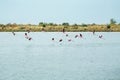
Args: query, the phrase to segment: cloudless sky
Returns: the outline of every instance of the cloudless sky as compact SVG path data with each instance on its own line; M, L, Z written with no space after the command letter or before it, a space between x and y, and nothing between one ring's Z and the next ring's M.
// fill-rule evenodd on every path
M77 24L86 23L91 23L104 24L108 24L110 19L113 18L119 23L120 23L120 0L0 0L0 24L12 23L16 23L21 24L21 23L26 24L30 23L33 24L37 24L40 22L46 22L50 23L51 22L60 24L64 22L68 22L72 24L77 23Z

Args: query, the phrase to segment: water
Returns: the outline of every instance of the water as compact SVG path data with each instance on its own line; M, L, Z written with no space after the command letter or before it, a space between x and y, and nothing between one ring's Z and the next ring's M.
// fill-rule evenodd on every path
M70 32L66 34L70 35L67 38L64 33L58 32L32 32L28 35L32 37L32 40L30 41L26 39L23 32L17 32L15 36L10 32L1 32L0 35L0 80L120 80L120 33L118 32L99 32L94 35L92 33L88 32ZM74 38L75 35L81 33L82 33L83 37L84 38ZM98 38L99 35L103 35L102 39ZM59 39L63 39L63 41L59 43ZM71 42L68 42L68 39L71 39ZM55 40L53 41L50 39L54 38Z

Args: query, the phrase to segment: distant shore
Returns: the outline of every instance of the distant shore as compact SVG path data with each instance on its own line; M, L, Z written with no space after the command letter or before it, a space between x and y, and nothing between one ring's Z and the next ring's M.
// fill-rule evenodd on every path
M39 32L43 31L48 32L61 32L63 28L64 29L65 29L66 32L94 32L92 31L99 32L120 32L120 24L108 24L110 25L106 24L82 24L80 25L76 24L70 25L66 23L62 24L51 24L53 23L49 24L44 24L42 23L38 25L28 24L9 24L3 25L5 24L0 24L0 32L14 32L12 31L17 32L25 32L29 30L29 31L34 32Z

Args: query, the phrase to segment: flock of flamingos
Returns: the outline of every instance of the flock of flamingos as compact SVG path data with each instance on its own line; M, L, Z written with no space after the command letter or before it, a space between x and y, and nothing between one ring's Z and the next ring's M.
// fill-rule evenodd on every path
M32 40L32 36L31 38L28 34L30 33L30 30L27 30L24 34L25 38L30 41ZM80 32L80 34L77 34L73 37L76 38L83 38L83 36ZM63 35L64 33L66 37L70 36L66 33L64 27L62 30ZM103 39L103 35L98 35L98 38ZM62 38L57 41L61 42L63 41L63 40ZM50 39L53 41L56 39L54 37ZM11 33L15 36L17 34L14 32ZM68 39L68 42L71 42L72 40L73 39ZM95 30L91 33L93 33L94 36L95 34ZM45 32L45 31L44 30L44 32Z

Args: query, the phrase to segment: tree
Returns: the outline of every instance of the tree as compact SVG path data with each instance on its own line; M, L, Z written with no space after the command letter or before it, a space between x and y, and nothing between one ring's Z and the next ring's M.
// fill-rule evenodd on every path
M87 27L89 25L82 23L81 27L82 26L83 27Z
M50 27L51 26L55 25L53 23L49 23Z
M61 24L64 26L69 26L69 23L65 22Z
M78 26L78 24L73 24L73 26Z
M40 21L39 26L41 26L45 23L41 22Z
M113 18L111 19L110 20L110 24L116 24L116 22Z
M39 26L46 27L47 23L40 22L39 25Z

